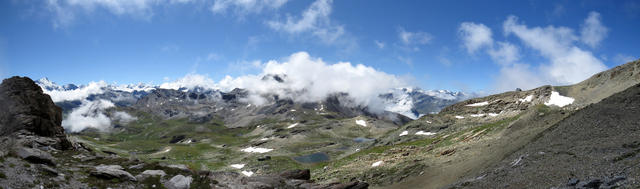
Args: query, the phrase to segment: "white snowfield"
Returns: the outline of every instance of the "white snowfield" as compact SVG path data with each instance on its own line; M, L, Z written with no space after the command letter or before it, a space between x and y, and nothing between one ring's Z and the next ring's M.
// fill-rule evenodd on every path
M455 118L460 119L464 119L464 117L462 116L456 115Z
M408 131L404 130L406 131L401 132L399 135L399 136L403 136L408 135Z
M242 171L241 173L246 176L249 177L251 177L254 173L251 171Z
M300 123L296 123L289 125L287 128L289 129L294 127L298 125Z
M273 149L264 148L258 147L248 147L241 150L241 151L249 153L266 153L272 151Z
M485 102L481 102L472 104L465 105L465 106L474 107L485 106L489 104L489 102L487 101L483 101Z
M382 165L383 163L383 161L378 161L376 162L371 165L372 167L376 167Z
M356 120L356 122L355 120L356 124L361 126L366 127L367 125L366 121L364 120Z
M469 116L474 117L482 117L486 115L484 114L472 114Z
M437 133L429 132L419 131L414 134L416 135L420 135L429 136L434 135Z
M499 113L488 113L489 116L494 117L499 115Z
M548 106L555 105L559 107L563 107L567 105L572 104L574 101L574 99L569 97L563 96L561 96L558 92L554 91L552 91L549 101L544 103L544 104Z
M237 169L241 169L246 165L244 164L231 164L233 165L229 165L232 167Z
M519 102L531 102L533 98L533 95L528 95L527 97L520 99L519 98Z

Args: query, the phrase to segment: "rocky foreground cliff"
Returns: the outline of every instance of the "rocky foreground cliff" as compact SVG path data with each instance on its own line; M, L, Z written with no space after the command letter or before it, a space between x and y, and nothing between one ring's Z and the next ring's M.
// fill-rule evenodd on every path
M170 164L139 160L132 156L128 158L119 157L116 153L105 151L97 152L79 142L67 138L61 125L62 115L62 110L54 104L49 96L43 93L41 88L30 79L25 77L13 77L4 80L0 86L0 146L0 188L367 188L369 184L355 180L345 183L316 184L311 180L310 170L288 170L278 174L247 177L237 172L223 172L194 170L180 164Z

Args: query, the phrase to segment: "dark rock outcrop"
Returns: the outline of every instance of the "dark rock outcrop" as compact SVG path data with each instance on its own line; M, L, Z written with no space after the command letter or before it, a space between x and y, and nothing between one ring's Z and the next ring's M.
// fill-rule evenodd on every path
M61 126L62 118L62 109L54 104L49 95L43 93L42 89L32 80L26 77L21 77L15 76L4 80L0 86L0 107L3 109L0 112L0 136L6 136L20 130L25 130L39 136L55 138L58 142L54 147L61 149L69 149L72 145L66 138L63 127Z

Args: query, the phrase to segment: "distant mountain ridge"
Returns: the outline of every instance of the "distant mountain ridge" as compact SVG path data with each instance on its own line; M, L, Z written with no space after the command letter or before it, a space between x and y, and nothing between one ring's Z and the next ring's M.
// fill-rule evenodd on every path
M108 84L104 82L93 82L89 84L80 86L73 84L59 85L45 77L35 81L46 93L51 95L55 102L67 112L79 106L83 100L88 100L103 99L111 101L115 104L121 106L128 106L136 103L136 101L149 94L154 90L161 89L160 86L141 83L137 84L119 85ZM423 115L437 113L443 108L457 102L478 96L477 94L451 91L445 90L423 90L419 88L395 88L386 93L380 94L379 97L383 103L383 110L400 114L412 119L416 119ZM194 87L190 88L183 87L176 89L178 91L216 98L222 98L225 93L219 89L210 89L202 87ZM265 75L262 80L273 80L282 83L286 76L272 75Z

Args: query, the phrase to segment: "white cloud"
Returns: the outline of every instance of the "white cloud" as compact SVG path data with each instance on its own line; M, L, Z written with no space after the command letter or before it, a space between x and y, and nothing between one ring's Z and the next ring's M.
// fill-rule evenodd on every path
M638 59L633 57L633 56L622 54L616 54L613 59L616 63L622 64L627 63L633 61Z
M511 16L503 23L503 28L506 35L514 35L520 39L523 43L539 52L544 57L550 61L550 65L542 65L541 69L545 75L549 78L552 84L571 84L579 82L598 72L605 70L606 66L597 58L591 52L583 50L575 46L574 42L578 39L570 28L549 26L544 28L538 27L529 28L528 26L518 23L517 17Z
M606 66L590 52L579 48L576 43L581 41L581 37L577 36L571 28L551 26L544 27L531 27L519 22L517 17L509 16L503 24L504 37L515 36L526 46L534 50L549 62L539 64L535 69L529 64L521 62L520 48L516 44L505 41L495 42L491 35L491 29L482 24L467 22L462 23L459 28L459 33L465 47L470 54L482 49L497 63L501 66L500 74L496 79L495 88L500 91L511 90L517 88L530 89L544 84L561 85L573 84L583 80L598 72L605 70ZM595 34L582 34L583 36L590 35L594 45L604 38L601 34L602 29L592 29L601 25L598 13L592 12L586 20L587 24L583 26L599 32L586 32ZM592 36L601 36L600 38Z
M211 8L211 12L222 14L226 13L228 9L232 9L235 13L241 15L245 15L255 13L260 13L264 10L274 10L278 9L282 6L287 3L288 0L215 0Z
M271 28L277 31L282 31L291 34L298 34L308 32L319 38L326 43L332 43L345 34L344 27L341 25L336 25L332 23L329 17L332 11L332 0L316 0L297 18L295 17L287 16L286 21L268 21L267 25Z
M133 121L137 120L137 118L125 112L119 111L117 111L113 113L112 118L115 121L119 122L123 124L127 124Z
M153 6L164 3L188 3L195 0L47 0L46 3L47 10L54 14L52 21L54 28L66 27L73 23L77 16L77 14L90 14L97 9L103 9L114 15L121 16L126 15L145 20L150 19L153 15Z
M198 87L206 88L211 89L216 89L218 88L215 82L211 79L203 75L193 74L188 74L188 75L173 82L166 82L160 85L159 88L168 89L172 89L177 90L183 88L187 88L192 89Z
M90 82L87 86L83 87L73 90L52 90L50 91L43 88L44 93L50 95L53 101L56 102L68 101L83 100L87 98L88 96L96 94L100 94L104 93L104 88L108 86L107 82L101 81L97 82Z
M414 46L420 45L424 45L429 43L433 38L434 37L430 34L422 31L412 32L407 31L403 28L399 28L398 31L398 36L402 44L407 47L413 47L414 50L420 50Z
M383 49L385 47L385 43L377 40L374 40L375 45L380 49Z
M539 74L532 70L528 64L516 64L505 65L501 67L499 76L496 79L494 86L497 91L505 91L514 90L517 88L525 89L530 89L534 88L539 87L545 84L546 82Z
M92 101L83 100L82 104L77 108L76 108L70 113L65 118L62 122L62 126L69 132L79 132L87 128L93 128L97 129L102 130L108 129L111 125L111 120L104 114L104 110L115 106L112 102L105 100L100 99Z
M588 18L586 18L582 26L581 33L581 41L586 44L593 48L597 47L603 39L607 36L608 28L604 26L601 22L601 15L597 12L590 12Z
M477 50L485 46L492 46L493 42L491 29L483 24L478 24L471 22L463 22L460 26L458 30L458 35L462 38L464 45L469 53L473 53Z
M492 48L488 49L487 53L491 56L492 60L496 62L504 65L508 65L516 62L519 60L520 56L518 47L513 44L506 42L497 42L497 48Z
M250 93L249 101L253 104L260 105L265 102L261 95L266 94L276 94L284 98L290 98L298 102L315 102L323 100L329 95L344 92L354 99L353 105L367 105L376 110L381 110L381 102L377 95L387 92L388 89L406 86L406 82L397 76L385 73L361 64L353 65L348 62L340 62L333 64L328 64L319 58L314 58L305 52L297 52L280 62L274 60L264 63L260 74L235 77L228 76L216 83L204 76L191 74L175 82L161 84L161 88L197 87L197 86L228 91L238 88L248 89ZM278 82L274 80L263 80L264 75L277 74L283 77L284 82Z

